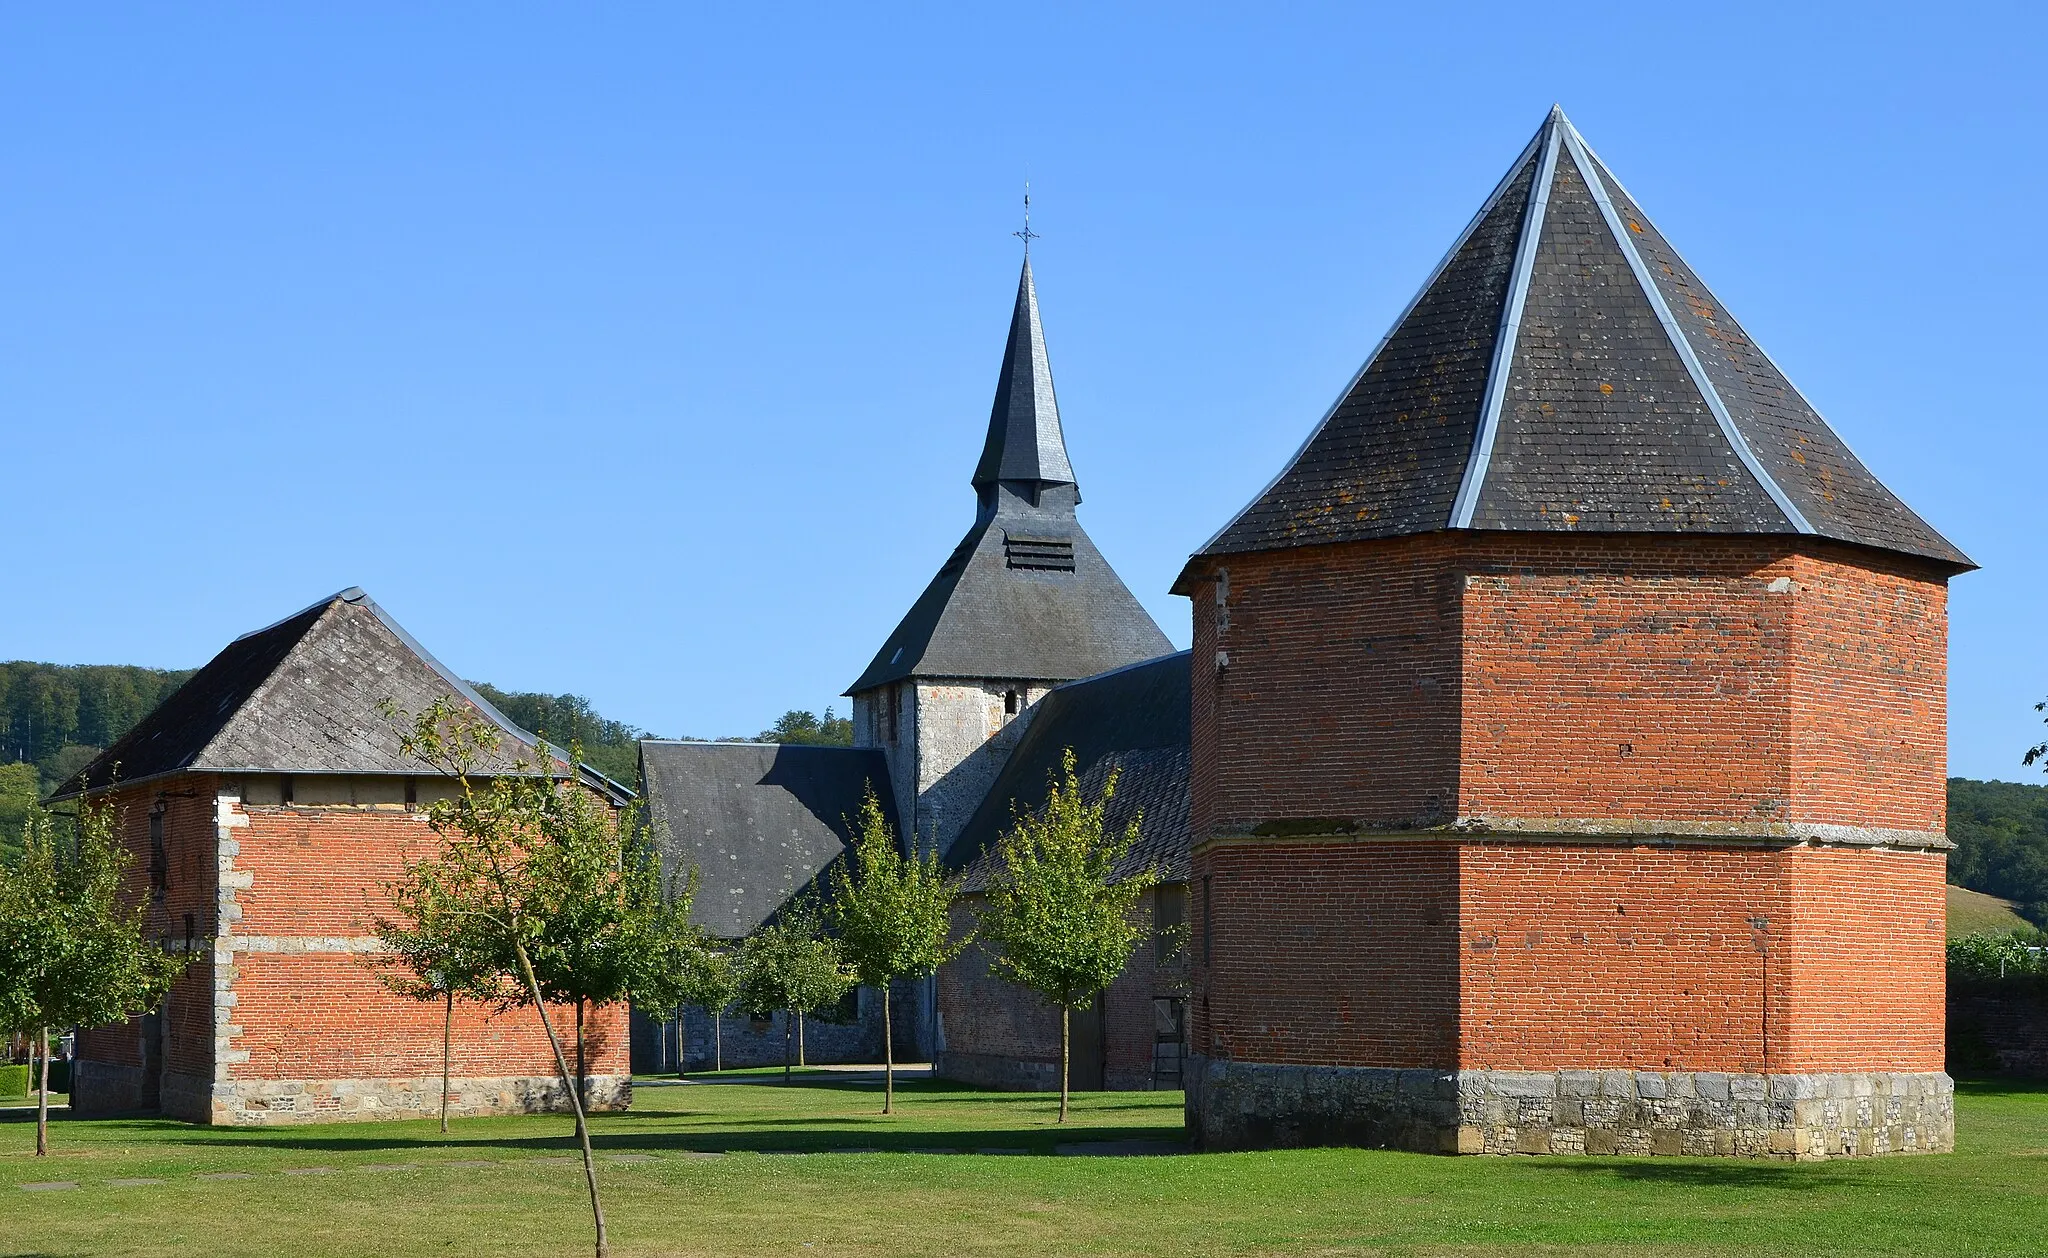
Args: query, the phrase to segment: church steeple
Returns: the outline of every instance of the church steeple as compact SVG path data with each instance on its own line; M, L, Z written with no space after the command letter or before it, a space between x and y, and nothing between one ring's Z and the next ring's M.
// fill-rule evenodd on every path
M1078 489L1065 446L1039 313L1033 274L1027 253L1022 269L1012 320L984 448L972 480L984 511L994 507L999 485L1010 484L1028 501L1036 502L1040 493L1049 486L1076 486L1071 502L1079 502Z

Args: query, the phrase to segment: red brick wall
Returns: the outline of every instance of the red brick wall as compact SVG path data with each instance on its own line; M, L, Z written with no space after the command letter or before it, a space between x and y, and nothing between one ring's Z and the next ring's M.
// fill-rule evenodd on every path
M198 957L173 984L165 1005L164 1053L167 1072L204 1077L211 1072L213 1033L213 983L210 942L213 932L218 885L212 777L194 776L124 787L103 798L116 810L117 833L129 857L124 884L124 901L145 904L145 934L172 947L184 946L188 914ZM84 1059L124 1066L141 1065L142 1021L138 1018L116 1026L86 1029L80 1035L79 1054ZM163 809L168 882L160 900L151 894L149 816L161 803Z
M237 952L235 1023L244 1029L232 1046L249 1051L250 1061L231 1067L234 1078L398 1077L439 1071L440 1009L394 995L380 985L367 956L332 952ZM235 832L240 848L234 866L251 880L235 897L243 912L233 934L287 940L360 939L371 935L375 916L388 910L384 885L399 876L405 861L432 853L436 842L423 813L399 808L259 806L244 807L250 825ZM456 1072L474 1077L553 1075L555 1066L544 1034L530 1009L497 1014L458 1004L456 1041L463 1065ZM627 1012L624 1005L586 1012L590 1074L627 1074ZM551 1008L551 1016L568 1045L572 1008Z
M247 806L241 810L251 824L234 829L233 870L250 878L233 896L241 915L226 928L236 942L231 1049L249 1052L249 1060L228 1065L230 1079L396 1078L439 1074L441 1006L405 1000L381 986L366 954L344 950L372 934L372 921L386 907L384 885L399 875L405 860L431 853L435 841L422 813L395 808ZM163 900L149 904L149 931L158 939L183 940L185 913L192 913L200 958L178 981L166 1003L166 1071L211 1079L214 1073L212 941L216 932L218 877L214 775L189 775L122 789L113 797L121 813L121 834L132 855L127 893L145 898L149 891L148 813L161 792L166 805L171 877ZM471 1005L457 1004L454 1070L459 1077L553 1076L552 1053L531 1009L494 1015ZM627 1013L624 1004L586 1013L590 1074L628 1073ZM83 1057L116 1065L140 1065L141 1023L135 1019L122 1026L88 1030L80 1039ZM573 1007L550 1008L565 1047L573 1048Z
M1459 813L1493 817L1731 822L1801 820L1939 830L1945 773L1945 579L1931 566L1809 539L1440 534L1217 558L1194 583L1194 827L1198 836L1314 818L1397 826ZM1217 624L1217 572L1228 571L1228 627Z
M1772 1062L1778 1069L1935 1071L1943 1069L1945 1029L1945 858L1941 853L1823 849L1786 852L1788 929L1773 943L1775 1003L1772 1008Z
M1764 1069L1765 938L1750 919L1783 920L1783 854L1763 849L1638 848L1584 845L1473 845L1460 848L1460 1067L1471 1069L1539 1070L1596 1067L1754 1072Z
M1792 818L1912 830L1945 830L1946 772L1946 585L1916 563L1832 548L1822 554L1798 556L1793 565L1798 649L1793 658Z
M1225 558L1214 565L1228 573L1227 628L1219 625L1216 581L1199 582L1193 591L1193 829L1197 836L1281 818L1362 818L1401 824L1449 810L1457 783L1458 683L1458 589L1446 544L1438 538L1414 538L1362 546L1330 546ZM1219 650L1228 654L1228 667L1215 667Z
M1795 821L1926 831L1942 828L1946 579L1929 566L1809 539L1446 535L1220 558L1187 585L1194 601L1195 1051L1267 1062L1522 1069L1602 1066L1692 1070L1939 1070L1942 1034L1940 853L1462 840L1382 840L1342 834L1448 821L1447 814L1543 821L1600 833L1617 821L1741 827ZM1219 616L1217 572L1228 570L1228 616ZM1256 836L1198 846L1204 836ZM1204 880L1215 920L1203 921Z
M1790 556L1750 539L1687 542L1516 537L1471 544L1464 552L1461 813L1492 817L1720 821L1783 820L1790 795L1788 670L1792 653L1794 598L1768 591L1770 582L1793 571Z
M1191 1045L1198 1055L1266 1062L1401 1067L1455 1065L1457 1016L1457 863L1455 846L1438 842L1336 842L1260 842L1219 846L1197 852L1192 887L1190 947L1195 975Z

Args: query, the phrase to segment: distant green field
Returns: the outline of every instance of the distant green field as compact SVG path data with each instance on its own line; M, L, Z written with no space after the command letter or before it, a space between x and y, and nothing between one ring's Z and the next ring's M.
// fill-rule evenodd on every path
M1388 1254L1801 1255L1824 1253L2038 1255L2048 1249L2048 1090L1965 1083L1959 1102L1962 1151L1953 1155L1795 1165L1694 1159L1458 1158L1349 1150L1166 1156L1050 1156L1059 1146L1122 1140L1141 1150L1179 1137L1179 1094L1094 1094L1080 1097L1073 1125L1054 1128L1052 1099L913 1082L902 1090L898 1115L880 1117L873 1087L814 1074L791 1086L730 1083L639 1088L632 1111L594 1123L619 1255ZM463 1121L446 1140L428 1122L266 1129L203 1129L155 1120L59 1122L53 1158L28 1157L33 1129L17 1119L0 1124L0 1255L570 1255L588 1252L587 1209L566 1121L551 1116ZM53 1180L76 1188L23 1190Z
M2006 934L2016 929L2029 928L2031 924L2018 914L2008 900L1950 885L1947 889L1947 937L1953 939L1979 933Z

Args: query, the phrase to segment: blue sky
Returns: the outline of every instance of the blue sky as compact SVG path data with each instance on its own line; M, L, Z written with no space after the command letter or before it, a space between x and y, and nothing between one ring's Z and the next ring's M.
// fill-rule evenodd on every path
M1885 481L1985 566L1952 587L1952 771L2017 780L2048 684L2041 436L2048 25L2037 5L938 7L362 5L8 6L0 26L0 424L11 468L0 516L15 578L0 601L0 658L195 666L233 637L346 585L362 584L452 667L503 687L587 693L603 711L667 735L754 732L786 708L833 704L972 520L971 475L1015 283L1019 189L1032 181L1041 300L1087 527L1172 638L1187 641L1187 605L1165 592L1180 563L1285 461L1556 100L1710 284Z

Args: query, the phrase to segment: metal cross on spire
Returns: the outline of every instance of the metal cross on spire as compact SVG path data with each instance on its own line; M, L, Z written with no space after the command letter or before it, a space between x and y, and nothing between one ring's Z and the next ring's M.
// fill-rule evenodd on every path
M1034 239L1041 238L1039 234L1032 231L1030 227L1030 203L1029 185L1027 180L1025 185L1024 200L1024 225L1022 230L1010 234L1023 240L1025 253L1028 260L1030 242Z

